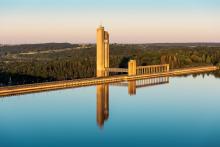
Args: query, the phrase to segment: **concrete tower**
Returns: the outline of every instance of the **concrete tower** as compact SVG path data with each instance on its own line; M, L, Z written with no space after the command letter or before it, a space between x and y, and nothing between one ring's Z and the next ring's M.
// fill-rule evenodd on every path
M109 33L105 31L103 26L100 26L97 30L97 63L96 67L97 69L96 71L97 77L101 77L106 76L105 71L106 68L109 68Z
M105 38L104 43L104 53L105 55L104 54L105 58L104 56L105 60L105 68L109 68L109 33L105 31L105 36L104 40Z

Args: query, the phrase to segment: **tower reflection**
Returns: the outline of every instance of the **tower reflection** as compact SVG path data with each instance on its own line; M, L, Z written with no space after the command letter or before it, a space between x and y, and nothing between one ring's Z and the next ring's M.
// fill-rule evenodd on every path
M128 81L128 94L131 95L136 95L136 81Z
M97 113L96 115L97 119L97 123L100 128L102 128L104 125L105 121L107 121L109 117L109 84L110 83L106 84L97 85L96 89L97 99ZM169 83L169 77L162 77L158 78L144 79L142 80L130 81L123 83L111 83L111 86L118 86L127 87L128 89L128 94L131 95L136 95L136 90L139 88L143 88L145 87L157 85Z
M108 120L109 116L109 84L103 84L101 85L97 85L97 123L101 129L103 126L105 121Z

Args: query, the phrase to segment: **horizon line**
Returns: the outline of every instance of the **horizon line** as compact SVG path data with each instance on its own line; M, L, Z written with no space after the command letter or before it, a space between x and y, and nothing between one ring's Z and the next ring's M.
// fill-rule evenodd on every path
M113 42L109 44L220 44L220 41L214 41L208 42L208 41L206 42L144 42L140 43L130 42L126 43L128 42ZM59 44L63 43L74 44L80 44L78 45L83 44L81 45L88 44L96 44L96 42L81 42L77 43L69 42L35 42L37 43L31 42L33 43L29 42L31 43L7 43L3 44L5 43L0 43L1 46L14 45L27 45L42 44Z

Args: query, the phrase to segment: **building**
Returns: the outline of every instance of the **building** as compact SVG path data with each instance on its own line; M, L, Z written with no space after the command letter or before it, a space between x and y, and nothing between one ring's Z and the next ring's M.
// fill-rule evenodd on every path
M96 73L97 77L101 77L106 76L107 73L105 69L108 68L109 68L109 33L106 31L105 30L103 26L99 26L101 27L97 28L97 54L96 52L97 57L95 58L97 58Z

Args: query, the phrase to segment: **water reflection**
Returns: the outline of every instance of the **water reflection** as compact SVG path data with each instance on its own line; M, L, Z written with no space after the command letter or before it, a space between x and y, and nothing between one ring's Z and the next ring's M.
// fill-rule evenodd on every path
M100 128L102 128L104 125L105 121L107 121L109 117L109 84L100 84L102 85L97 85L97 94L96 92L97 98L97 116L96 114L97 119L97 123ZM127 87L128 89L128 94L132 96L132 95L136 95L136 89L151 86L163 84L169 83L169 77L160 77L161 78L142 79L144 80L131 81L119 83L112 83L111 86L118 86Z
M103 126L105 121L108 120L109 116L109 84L103 84L101 85L97 85L97 125L98 123L99 127L102 127Z

